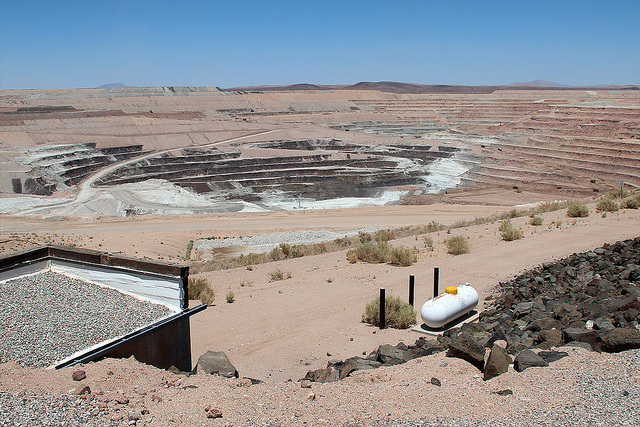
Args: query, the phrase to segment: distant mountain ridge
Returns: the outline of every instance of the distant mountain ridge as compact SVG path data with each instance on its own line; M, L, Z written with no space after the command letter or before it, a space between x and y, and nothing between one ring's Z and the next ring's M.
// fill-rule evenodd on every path
M530 82L517 82L510 85L511 86L528 86L549 87L571 87L571 86L543 80L538 79Z
M121 83L110 83L102 85L98 87L96 88L98 89L105 89L120 88L127 87L125 84Z
M510 85L475 86L457 85L427 85L421 84L383 81L377 82L361 82L351 85L318 85L306 83L290 85L272 85L236 87L221 90L225 91L248 92L289 91L312 90L377 90L382 92L412 94L430 93L471 94L487 94L499 90L583 90L588 89L595 90L599 89L640 90L640 86L632 85L617 86L613 85L585 86L570 86L542 80L536 80L531 82L521 83L514 83Z

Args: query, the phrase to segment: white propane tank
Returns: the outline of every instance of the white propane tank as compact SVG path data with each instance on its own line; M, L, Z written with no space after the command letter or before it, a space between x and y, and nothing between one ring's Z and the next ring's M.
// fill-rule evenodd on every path
M474 309L478 303L479 299L477 291L468 282L464 285L455 287L447 287L447 291L428 301L421 307L421 316L424 322L428 327L435 328L439 328Z

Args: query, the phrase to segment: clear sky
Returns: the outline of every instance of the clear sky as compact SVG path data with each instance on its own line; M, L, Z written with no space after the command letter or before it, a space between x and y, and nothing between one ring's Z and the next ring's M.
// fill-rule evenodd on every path
M298 0L281 1L63 0L0 0L0 89L59 88L93 87L118 82L133 86L217 86L225 88L248 85L309 83L320 84L352 84L362 81L394 81L428 84L495 85L541 79L569 85L640 84L640 0L603 1L553 0L398 1L354 0L330 1Z

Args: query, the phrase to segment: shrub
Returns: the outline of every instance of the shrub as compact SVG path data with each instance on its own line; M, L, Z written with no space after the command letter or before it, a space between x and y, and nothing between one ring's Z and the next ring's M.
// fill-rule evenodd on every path
M465 254L470 252L470 246L466 237L462 236L455 236L445 240L445 244L447 248L448 253L455 255Z
M358 260L370 263L384 263L388 260L391 249L390 245L386 243L379 243L368 242L361 244L355 248L347 251L347 257L350 261L354 258Z
M539 226L543 224L543 220L542 217L534 216L533 216L529 222L531 225L535 226Z
M386 230L382 230L378 231L375 235L375 240L378 242L386 242L395 238L395 236L393 230L387 229Z
M269 282L284 280L291 278L292 276L291 272L285 272L278 268L278 269L274 271L269 273Z
M399 297L387 296L385 299L385 320L386 326L400 329L404 329L416 323L416 313L412 306L407 303L402 301ZM376 297L375 299L368 303L362 316L362 322L370 324L374 326L379 326L380 310L380 298Z
M429 250L433 250L433 244L434 246L433 238L430 236L425 236L423 239L425 244L425 248L428 248Z
M215 293L208 283L207 279L203 278L188 278L188 291L190 300L200 300L203 304L210 305L215 299Z
M445 228L444 225L441 224L435 221L431 221L428 225L427 223L426 230L428 232L435 232L443 230Z
M618 211L619 207L617 203L609 198L602 198L597 202L596 207L596 208L598 212L613 212Z
M623 208L628 209L638 209L640 206L640 201L639 201L634 198L630 198L632 199L626 199L623 203Z
M193 250L194 241L192 240L190 240L187 246L185 256L185 260L190 260L191 256L192 248Z
M606 198L613 199L620 198L621 194L621 190L612 190L607 193ZM630 193L626 190L622 190L622 198L624 198L629 197Z
M401 247L397 248L393 247L390 254L389 264L403 267L410 266L417 261L417 255L415 250L409 248Z
M567 216L574 218L583 217L587 217L589 214L589 210L587 206L585 204L581 203L573 203L568 206L567 211Z
M233 303L235 299L235 296L233 291L229 289L226 295L226 302L229 303Z
M502 239L506 241L510 241L517 240L522 238L522 231L513 227L513 226L509 220L503 220L500 224L499 229Z

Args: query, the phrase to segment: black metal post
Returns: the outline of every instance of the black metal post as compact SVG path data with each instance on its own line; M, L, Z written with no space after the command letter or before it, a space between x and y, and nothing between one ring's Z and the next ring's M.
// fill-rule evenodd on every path
M439 268L438 266L434 266L434 290L433 297L435 298L439 293Z
M385 288L380 288L380 308L379 313L380 311L379 327L380 329L384 329L386 325L386 321L385 316L386 318L385 307Z
M415 277L413 274L409 276L409 303L413 308L414 304L414 291L415 285L414 287L415 281Z

